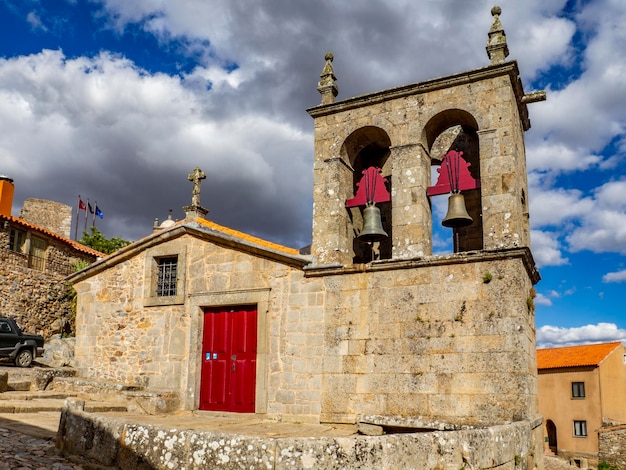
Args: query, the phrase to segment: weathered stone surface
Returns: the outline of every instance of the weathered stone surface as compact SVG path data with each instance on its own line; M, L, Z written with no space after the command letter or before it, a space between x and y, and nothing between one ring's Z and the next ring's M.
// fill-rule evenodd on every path
M49 338L46 342L43 356L37 359L38 362L47 366L55 368L69 366L73 366L74 351L75 345L75 337L62 338L58 333Z
M0 393L7 391L8 387L8 373L4 372L0 372Z
M96 464L116 466L122 469L148 469L155 470L177 468L195 469L210 468L241 469L329 469L394 470L402 468L418 470L471 468L476 470L498 468L506 469L534 467L537 449L541 449L541 429L537 424L526 421L486 428L446 431L425 430L413 433L390 434L378 436L314 437L287 437L275 438L255 435L254 427L250 427L246 435L123 422L112 418L94 415L81 411L81 402L69 400L63 412L56 445L65 453L81 455Z
M601 428L598 434L598 461L604 461L619 468L626 468L626 426L612 426L614 427Z

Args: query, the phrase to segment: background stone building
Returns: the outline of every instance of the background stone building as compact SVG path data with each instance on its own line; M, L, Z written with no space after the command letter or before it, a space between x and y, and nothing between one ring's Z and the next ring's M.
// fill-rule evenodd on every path
M11 216L14 189L13 182L9 177L0 177L0 314L13 317L27 331L40 333L46 337L58 333L71 333L73 312L71 308L72 296L64 278L76 269L78 263L92 263L103 254L70 239L72 208L58 202L35 199L26 200L20 217ZM43 225L34 224L35 220Z
M624 397L626 390L626 368L623 343L617 342L600 344L544 349L537 350L539 403L539 408L544 418L544 432L547 447L554 453L566 459L578 460L585 459L594 466L598 462L599 432L608 440L612 434L601 430L605 428L613 430L615 426L626 424L626 404ZM624 441L614 449L624 453ZM610 452L605 451L605 458L610 458Z
M508 50L496 7L487 49L492 64L483 68L335 102L337 87L329 53L319 82L322 104L308 110L315 127L312 248L310 256L222 227L204 219L206 212L199 204L200 170L193 172L194 194L185 219L162 229L71 276L78 295L76 363L82 377L176 392L181 408L251 412L276 420L378 425L388 430L507 426L513 422L525 431L514 439L515 451L485 458L489 469L501 465L542 468L543 436L537 398L533 286L540 279L530 250L524 132L530 127L527 104L545 97L542 93L525 94L515 61L505 62ZM464 157L455 164L468 172L461 186L471 223L452 227L455 254L432 255L432 199L437 185L453 190L452 184L431 181L432 165L446 175L453 159L451 152ZM370 205L380 210L380 220L365 213ZM373 192L367 174L375 178L380 193ZM359 190L369 193L361 204ZM375 225L376 240L367 233Z

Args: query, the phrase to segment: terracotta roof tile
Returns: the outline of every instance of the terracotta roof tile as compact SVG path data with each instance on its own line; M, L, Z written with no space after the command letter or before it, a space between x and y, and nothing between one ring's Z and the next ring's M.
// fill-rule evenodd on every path
M555 348L541 349L537 349L537 365L538 369L548 369L570 367L595 366L599 365L605 357L606 357L619 346L622 342L614 342L610 343L606 343L576 346Z
M102 258L106 257L107 255L82 244L78 242L64 237L56 233L42 227L33 224L23 219L17 217L0 214L0 219L5 219L13 223L19 224L23 227L42 233L50 237L63 242L71 246L78 251Z
M201 219L199 218L195 220L202 225L217 231L221 232L238 239L273 250L278 251L292 255L300 255L299 250L271 242L227 227L217 224L206 219Z

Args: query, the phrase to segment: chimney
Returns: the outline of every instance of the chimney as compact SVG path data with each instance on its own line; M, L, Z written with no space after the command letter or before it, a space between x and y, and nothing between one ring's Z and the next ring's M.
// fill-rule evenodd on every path
M13 179L7 176L0 175L0 215L11 216L12 211L12 207L14 192L14 188Z

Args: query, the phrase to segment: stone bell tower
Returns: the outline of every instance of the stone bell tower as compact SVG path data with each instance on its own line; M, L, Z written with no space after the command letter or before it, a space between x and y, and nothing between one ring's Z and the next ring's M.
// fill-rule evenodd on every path
M355 196L364 170L373 166L381 169L392 200L380 204L383 226L389 237L379 243L380 259L410 259L432 254L432 213L429 187L437 185L431 178L431 165L439 166L448 149L462 151L472 177L478 184L478 188L462 191L473 222L470 226L454 230L459 242L457 251L505 249L530 246L524 132L531 127L526 104L546 98L544 92L524 93L516 61L504 62L509 50L499 17L500 8L495 6L487 49L491 62L489 66L454 75L335 102L337 87L332 66L333 56L328 53L318 89L322 95L322 105L307 110L315 120L314 203L312 252L318 264L350 264L369 261L367 247L357 239L362 228L362 207L346 207L346 202ZM456 128L455 139L445 137Z
M498 7L494 7L487 45L489 65L469 71L337 101L337 87L332 54L327 53L318 89L322 96L321 104L308 110L315 126L312 263L306 270L306 277L322 279L325 287L325 330L326 346L321 421L370 423L445 429L460 426L488 426L521 421L529 424L528 456L541 452L541 421L537 407L533 286L540 279L530 249L524 132L530 128L527 104L545 99L545 92L525 93L516 61L506 61L508 49ZM446 220L455 246L453 254L433 255L433 198L458 195L463 215Z

